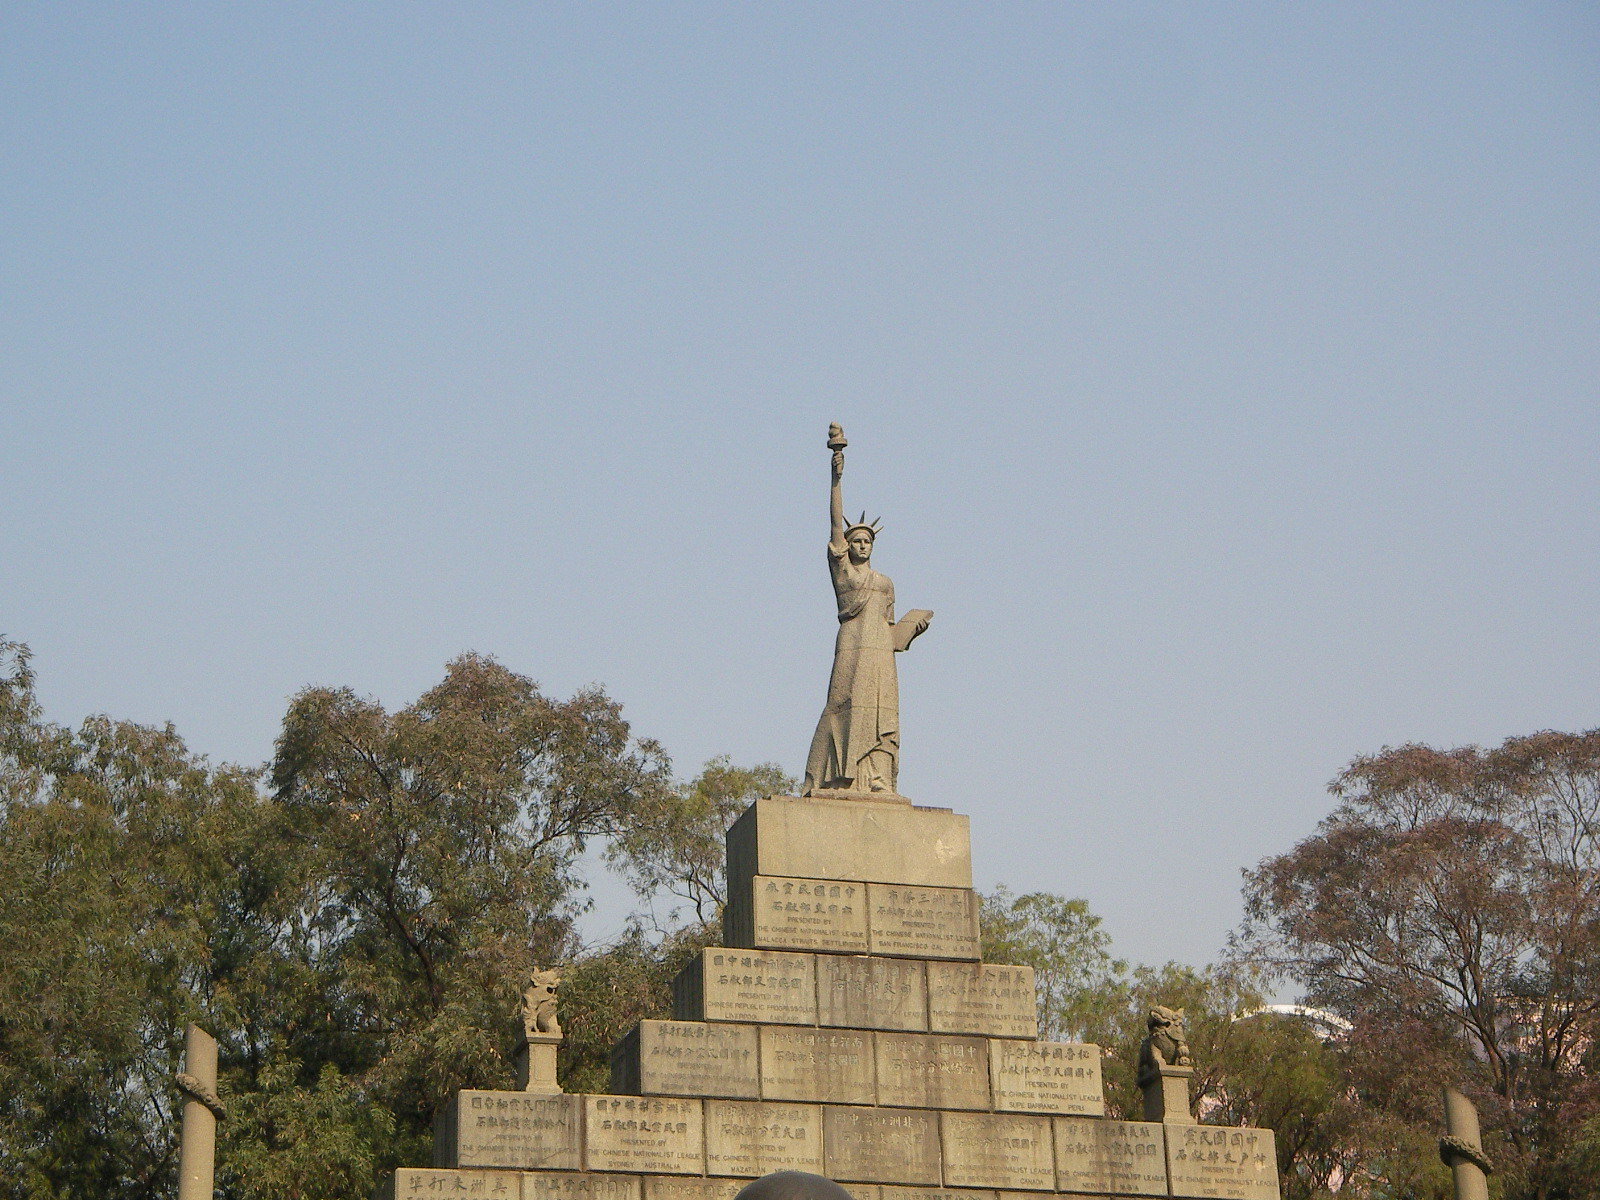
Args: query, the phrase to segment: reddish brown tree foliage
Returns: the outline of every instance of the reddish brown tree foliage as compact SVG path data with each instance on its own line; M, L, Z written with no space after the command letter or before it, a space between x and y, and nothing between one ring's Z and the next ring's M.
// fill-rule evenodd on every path
M1428 1067L1429 1085L1446 1075L1473 1092L1494 1135L1508 1196L1548 1197L1593 1195L1596 1183L1583 1155L1583 1129L1600 1108L1595 1037L1600 1028L1600 729L1581 734L1544 733L1514 738L1489 751L1471 747L1445 751L1412 744L1354 761L1331 785L1339 804L1312 837L1247 874L1247 946L1306 987L1311 1002L1341 1013L1355 1024L1348 1057L1354 1082L1374 1108L1412 1126L1426 1120L1435 1101L1396 1060Z

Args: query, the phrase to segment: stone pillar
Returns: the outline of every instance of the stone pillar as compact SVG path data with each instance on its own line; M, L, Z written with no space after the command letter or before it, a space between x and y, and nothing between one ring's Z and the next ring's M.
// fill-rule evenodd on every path
M563 1038L558 1034L535 1034L528 1034L524 1044L516 1053L514 1061L517 1072L518 1086L523 1092L549 1095L562 1094L557 1080L557 1048Z
M1153 1072L1148 1072L1141 1076L1139 1082L1143 1095L1143 1119L1148 1122L1157 1122L1173 1124L1196 1124L1190 1109L1189 1094L1189 1081L1194 1073L1194 1067L1161 1065Z
M1493 1169L1482 1149L1479 1122L1475 1107L1468 1098L1455 1088L1444 1086L1442 1092L1445 1111L1447 1134L1440 1142L1440 1157L1452 1170L1456 1200L1488 1200L1487 1176Z
M214 1193L214 1173L216 1126L224 1111L217 1093L217 1042L197 1025L189 1024L186 1030L184 1071L177 1076L177 1082L184 1095L180 1149L178 1200L212 1200Z

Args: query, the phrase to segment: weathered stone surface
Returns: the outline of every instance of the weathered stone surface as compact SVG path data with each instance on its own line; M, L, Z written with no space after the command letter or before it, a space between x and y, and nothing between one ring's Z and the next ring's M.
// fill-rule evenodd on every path
M529 1172L522 1174L522 1200L641 1200L641 1183L637 1176L603 1174L583 1172Z
M675 1019L808 1025L817 1023L818 1012L813 954L709 948L685 967L673 983L673 1014Z
M929 999L929 1029L934 1032L984 1034L997 1037L1028 1038L1037 1037L1037 1015L1034 975L1032 967L956 962L930 962L926 964Z
M761 1092L763 1099L796 1101L871 1104L876 1097L872 1033L857 1031L763 1026L760 1030Z
M1073 1044L1030 1041L990 1040L988 1047L995 1110L1099 1116L1104 1114L1100 1048L1091 1044Z
M1113 1193L1120 1196L1168 1196L1162 1127L1158 1124L1075 1118L1055 1118L1054 1126L1058 1190L1069 1192L1099 1194Z
M755 801L735 823L727 835L729 890L759 874L963 888L972 887L969 818L945 810L814 798L774 797Z
M589 1170L689 1174L702 1174L704 1169L703 1109L701 1100L598 1096L583 1096L586 1107L585 1132L585 1164Z
M825 1175L836 1180L936 1186L940 1183L940 1150L937 1114L915 1110L829 1106L824 1107Z
M384 1191L394 1200L432 1200L443 1197L480 1197L484 1200L520 1200L519 1174L512 1172L498 1172L465 1170L400 1168L395 1171L391 1188ZM624 1196L616 1200L628 1200Z
M945 1185L956 1187L982 1187L1030 1191L1055 1189L1055 1166L1049 1117L1000 1114L944 1112L940 1116Z
M619 1094L758 1098L757 1027L750 1025L644 1020L618 1043L612 1055L612 1091Z
M822 1123L820 1106L809 1104L709 1100L706 1105L706 1169L708 1174L754 1177L781 1170L797 1170L818 1173L823 1172Z
M436 1167L493 1167L521 1169L579 1170L582 1166L581 1118L583 1098L575 1095L546 1096L517 1092L461 1090L443 1114L435 1143Z
M969 889L871 883L867 884L868 933L870 952L875 955L896 955L935 959L978 960L979 955L978 907L976 893Z
M748 1183L749 1179L670 1177L647 1176L642 1180L644 1191L644 1200L730 1200Z
M812 950L843 953L865 953L869 946L864 883L769 876L757 876L740 891L732 891L724 915L725 940L736 946L767 949Z
M997 1200L997 1193L991 1190L981 1189L935 1188L909 1187L894 1185L880 1185L881 1200Z
M889 1032L876 1034L877 1102L882 1105L950 1109L986 1109L990 1108L989 1066L985 1038Z
M896 958L834 955L819 955L816 960L818 1002L817 1019L821 1025L859 1028L924 1031L927 1027L927 1005L924 963Z
M1167 1170L1171 1196L1215 1198L1219 1200L1279 1200L1280 1194L1276 1163L1274 1134L1268 1129L1165 1124Z

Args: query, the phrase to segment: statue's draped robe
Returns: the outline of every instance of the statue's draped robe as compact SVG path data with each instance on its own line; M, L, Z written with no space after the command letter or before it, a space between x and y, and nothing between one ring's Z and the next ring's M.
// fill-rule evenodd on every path
M837 599L839 625L827 700L808 754L804 790L894 790L899 748L898 691L893 641L894 597L892 581L864 564L851 563L847 548L828 546L829 564ZM881 752L868 764L863 762L875 751Z

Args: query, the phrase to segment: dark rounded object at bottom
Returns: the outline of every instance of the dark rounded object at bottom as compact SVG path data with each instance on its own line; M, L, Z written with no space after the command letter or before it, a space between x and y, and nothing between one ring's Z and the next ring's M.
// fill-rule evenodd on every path
M854 1200L850 1193L838 1183L823 1176L796 1170L785 1170L766 1175L748 1184L737 1193L734 1200Z

